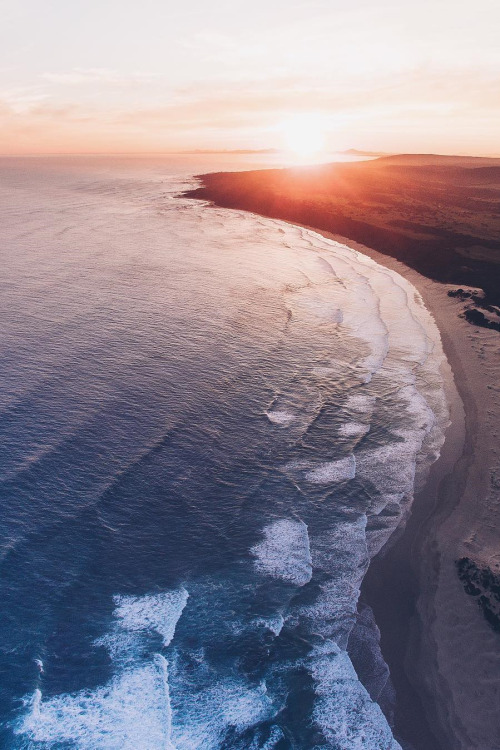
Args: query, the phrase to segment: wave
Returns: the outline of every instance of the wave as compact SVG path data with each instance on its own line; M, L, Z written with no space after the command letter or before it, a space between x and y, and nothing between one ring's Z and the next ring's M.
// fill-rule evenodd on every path
M317 697L313 711L313 717L320 728L326 741L325 747L341 750L401 750L399 743L394 739L392 732L378 704L371 699L366 689L362 686L347 654L331 641L314 648L306 664L313 678Z
M187 603L189 595L185 588L174 591L137 597L131 596L115 596L114 622L111 631L95 641L96 645L105 647L114 661L134 661L140 648L145 633L157 632L162 638L163 647L168 647L174 635L176 626Z
M283 519L274 522L265 528L263 540L251 548L251 553L255 558L254 566L258 572L298 586L303 586L311 579L312 571L307 527L303 522Z
M340 459L322 462L315 462L304 460L295 460L287 464L283 467L286 474L292 477L297 482L305 482L313 484L323 484L347 481L353 479L356 474L356 462L353 454Z
M285 472L311 502L331 500L335 513L333 522L322 516L322 530L308 529L312 574L308 585L316 587L306 604L293 601L285 617L285 626L307 634L313 647L307 664L315 683L314 719L324 738L324 748L399 748L385 717L359 681L346 650L356 620L360 586L372 557L392 540L408 516L415 491L421 487L440 452L449 418L441 371L444 360L439 333L418 292L407 281L347 247L331 242L308 230L289 229L289 233L303 237L306 248L316 253L317 269L310 258L305 262L308 286L287 291L287 304L293 311L291 330L305 321L330 334L337 350L329 362L310 367L311 375L318 377L318 390L327 391L329 381L335 381L334 410L323 397L323 406L310 423L299 452L310 454L286 463ZM337 436L346 442L334 445L335 457L325 460L326 446L314 436L328 435L321 423L328 411ZM364 342L368 348L349 358L343 347L343 335ZM359 497L364 497L362 513L353 502L355 490L342 495L335 484L356 481ZM268 573L285 565L274 561ZM265 538L272 533L273 523L264 529ZM333 272L325 272L326 257ZM310 512L304 504L304 517ZM342 315L331 315L336 308ZM343 450L349 454L338 457Z
M104 686L71 694L62 694L44 700L40 690L36 690L29 700L27 713L15 728L16 734L28 740L30 748L56 746L60 743L70 743L81 750L138 750L193 750L217 750L229 731L237 735L267 719L272 719L276 712L263 680L253 685L241 675L223 673L212 668L201 652L198 659L190 648L167 650L168 660L162 653L148 653L148 637L153 633L160 634L166 649L172 644L176 628L188 601L188 592L182 589L141 597L115 596L116 606L110 631L95 641L95 646L105 646L113 659L115 674ZM283 735L279 727L274 727L263 744L253 744L255 748L271 750Z
M225 678L219 674L213 675L213 683L203 688L204 675L191 677L190 684L185 682L188 676L183 672L182 681L175 695L175 718L176 722L172 735L177 750L201 749L206 750L218 750L225 742L228 732L236 737L263 721L274 718L275 710L271 700L268 696L265 681L254 687L241 678Z
M17 729L18 734L26 736L30 743L29 747L52 746L62 743L68 743L82 750L94 750L99 747L105 750L135 750L140 747L149 750L176 750L171 742L171 715L169 705L168 674L166 661L160 654L148 663L123 670L104 686L95 690L83 691L69 695L62 695L43 700L41 692L37 691L33 697L29 712Z
M214 241L244 224L253 241L270 242L279 231L279 246L295 259L301 282L283 287L284 307L292 312L281 342L293 366L289 381L267 391L267 411L259 405L259 420L283 442L272 471L282 495L249 532L246 553L231 570L216 571L184 588L138 596L115 595L113 617L106 632L94 642L95 649L107 649L112 677L98 688L46 697L37 689L15 731L30 748L53 747L65 742L81 750L132 748L144 750L264 750L309 747L313 750L398 750L389 722L360 680L347 650L355 627L360 586L372 557L388 543L409 513L415 488L423 481L442 444L447 417L439 368L443 359L438 333L416 292L407 282L352 250L306 230L262 220L255 234L255 217L200 207L195 210L222 218L222 226L213 229ZM297 732L310 732L306 739L295 739L294 709L305 693L310 712ZM170 431L136 459L144 463L171 439ZM104 519L110 489L98 498L99 513Z
M318 580L313 603L302 604L299 600L290 600L286 613L273 633L279 638L284 628L304 635L311 647L308 654L293 664L281 665L278 669L293 672L302 668L307 670L312 678L314 693L312 719L317 731L323 739L321 744L314 744L313 750L351 750L357 748L400 750L399 744L394 740L391 729L380 707L360 681L346 650L356 617L359 587L369 562L369 558L365 540L366 532L366 517L360 517L354 521L337 522L329 531L312 537L309 541L310 556L312 569L311 584ZM281 522L272 522L264 531L266 539L276 534L276 525ZM265 570L270 577L277 577L274 562ZM305 585L302 580L296 580L296 585Z
M266 415L270 421L274 424L283 425L288 425L292 422L297 419L297 415L290 411L287 411L283 409L277 409L266 412Z
M321 463L311 468L304 475L305 480L312 483L322 484L334 482L339 482L354 479L356 475L356 461L354 456L349 456L343 459Z
M93 750L97 747L107 750L135 750L139 747L150 750L176 750L171 740L172 728L172 716L168 678L168 660L159 652L145 658L144 639L154 631L162 637L164 647L168 646L174 636L175 629L188 600L188 592L183 589L140 597L124 596L115 597L114 621L110 632L95 641L95 646L106 646L115 665L116 673L107 684L94 690L83 690L73 694L55 696L44 700L40 690L36 690L29 703L28 713L15 729L17 734L27 736L33 747L46 743L50 746L62 742L70 742L83 750Z

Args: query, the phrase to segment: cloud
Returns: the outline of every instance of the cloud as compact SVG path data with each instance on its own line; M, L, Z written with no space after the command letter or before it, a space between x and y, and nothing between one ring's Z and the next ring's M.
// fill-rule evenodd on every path
M8 112L13 115L30 113L43 102L49 99L50 95L45 91L39 87L17 87L10 89L0 91L0 104L2 105L4 112Z
M303 112L319 113L331 126L332 138L345 137L345 146L356 145L383 149L404 148L404 138L411 139L405 150L422 148L419 143L439 143L445 133L454 135L455 143L472 143L475 132L483 150L492 150L500 108L495 92L500 89L500 77L478 70L451 71L422 66L395 76L363 76L329 85L304 76L283 76L249 82L235 80L211 84L192 84L169 91L166 80L156 76L147 91L138 85L135 105L131 105L129 96L113 98L109 92L119 91L125 79L114 71L97 68L71 71L61 82L74 84L91 83L92 96L88 102L71 90L62 96L50 87L59 86L59 81L46 80L46 84L0 92L0 122L15 142L16 131L37 140L39 149L46 142L68 143L81 142L81 149L98 142L111 149L202 147L208 144L231 142L231 146L275 147L279 123L291 115ZM389 136L400 139L402 146L387 144Z
M92 68L86 69L80 68L76 68L68 72L60 73L54 73L48 72L41 74L41 78L49 83L58 84L64 84L75 85L83 83L108 82L115 83L118 78L117 72L112 70L100 68Z
M51 72L46 72L41 74L40 78L45 81L51 84L73 86L83 84L100 84L127 85L131 83L143 83L154 79L154 76L148 73L136 72L128 74L121 74L115 70L104 68L75 68L70 71L57 73Z

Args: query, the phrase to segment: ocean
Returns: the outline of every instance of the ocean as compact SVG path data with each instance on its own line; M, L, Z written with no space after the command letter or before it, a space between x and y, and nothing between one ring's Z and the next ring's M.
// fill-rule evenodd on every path
M443 354L438 331L416 290L400 276L351 249L308 230L247 213L215 208L180 195L197 184L193 174L229 166L203 157L1 159L0 560L0 744L1 748L109 750L395 750L400 747L391 727L392 686L379 649L379 633L369 609L358 609L359 588L370 561L404 525L414 495L440 451L448 415L441 373Z

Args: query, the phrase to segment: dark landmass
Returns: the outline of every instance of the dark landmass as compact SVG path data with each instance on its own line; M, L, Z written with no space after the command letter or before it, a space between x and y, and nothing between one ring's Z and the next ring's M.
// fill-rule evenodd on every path
M247 210L267 216L310 226L348 238L399 260L432 280L480 289L483 293L461 289L464 294L470 293L464 312L473 324L500 329L500 181L500 158L424 155L385 156L369 161L331 164L307 167L200 175L202 186L186 194L190 197L212 201L220 206Z

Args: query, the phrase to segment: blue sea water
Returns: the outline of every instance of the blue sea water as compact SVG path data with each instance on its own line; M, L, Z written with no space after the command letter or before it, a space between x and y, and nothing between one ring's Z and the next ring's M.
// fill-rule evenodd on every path
M73 159L4 159L0 165L1 255L0 468L0 604L0 746L5 748L107 750L394 750L399 747L390 727L391 678L378 650L378 631L371 615L357 612L359 588L370 560L405 522L414 491L439 453L448 416L440 371L443 357L438 331L415 289L394 273L350 249L304 229L241 212L218 209L179 196L207 166L180 159ZM372 666L372 679L360 681L349 656L352 642Z

